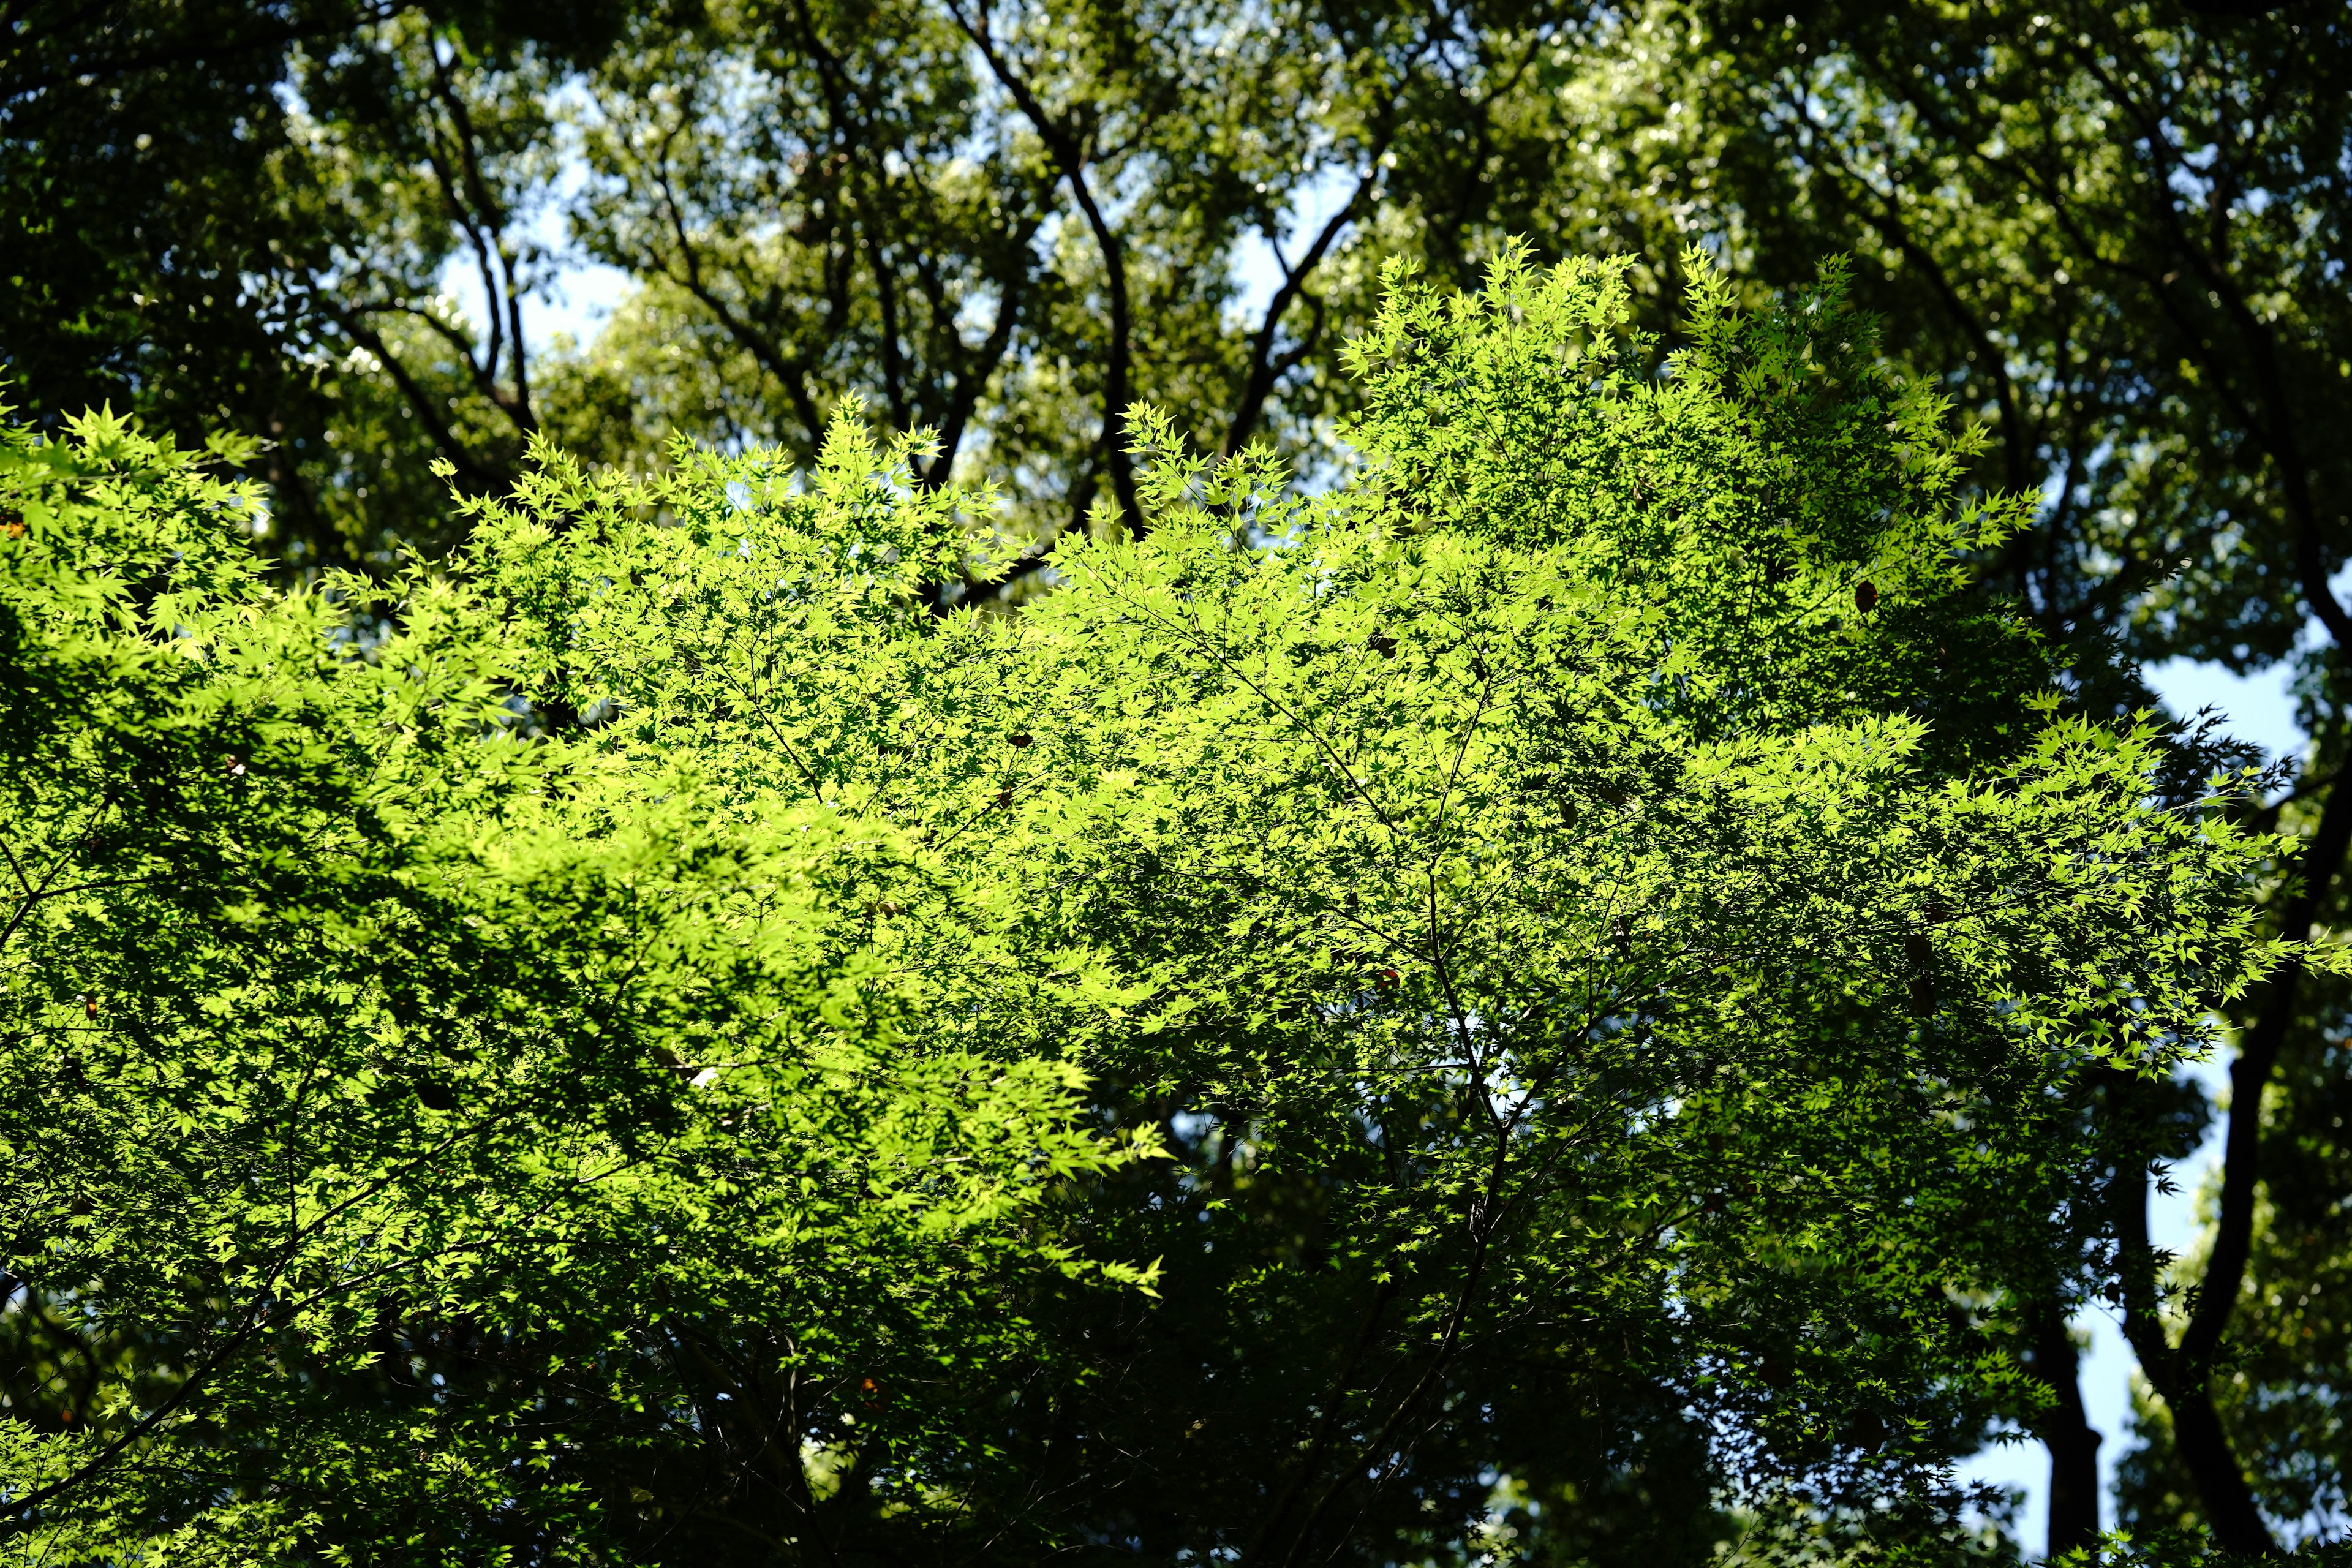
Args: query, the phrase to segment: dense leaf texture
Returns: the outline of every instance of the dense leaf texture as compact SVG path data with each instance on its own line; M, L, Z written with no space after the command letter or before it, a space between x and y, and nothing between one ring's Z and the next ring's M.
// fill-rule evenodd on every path
M1179 1L396 7L312 0L87 5L26 0L0 33L0 363L47 416L110 398L190 436L217 419L272 438L245 466L269 482L270 549L299 573L338 558L394 571L397 541L459 537L422 456L439 453L471 494L498 493L540 432L587 458L660 467L674 432L814 461L845 398L940 438L907 462L920 484L993 473L1009 564L921 583L927 603L1017 600L1049 582L1047 547L1107 499L1146 527L1122 405L1139 395L1208 450L1269 437L1318 480L1337 472L1339 424L1382 384L1339 374L1338 345L1374 319L1384 258L1418 257L1440 280L1471 286L1516 234L1549 254L1624 254L1638 318L1684 342L1682 243L1701 236L1756 289L1803 283L1824 253L1852 254L1854 298L1886 319L1883 351L1989 423L1990 440L1958 455L1963 484L2041 496L1971 547L2072 666L2069 700L2112 718L2152 700L2129 661L2184 653L2248 668L2291 658L2316 747L2295 800L2248 820L2309 838L2308 890L2272 881L2272 928L2295 940L2340 919L2352 804L2329 813L2347 615L2329 579L2345 560L2346 178L2352 67L2342 8L2313 4L1643 5L1200 5ZM2242 1047L2210 1245L2174 1270L2137 1242L2100 1250L2147 1194L2137 1178L2071 1188L2084 1264L2120 1298L2159 1399L2126 1517L2211 1521L2240 1545L2326 1519L2344 1358L2310 1305L2336 1298L2343 1268L2341 993L2290 967L2231 1006ZM2020 1264L2017 1360L2056 1403L2030 1425L2052 1447L2059 1546L2096 1528L2097 1436L2081 1417L2066 1321L2095 1282ZM1873 696L1929 718L1927 766L1989 724L2011 685L1968 641L1874 676ZM2120 1173L2178 1157L2194 1140L2193 1107L2087 1087L2076 1103ZM620 305L590 344L547 340L548 278L564 249L615 267ZM2204 746L2167 763L2164 792L2194 798ZM1432 437L1460 459L1486 437L1475 426Z
M2082 1110L2101 1086L2161 1079L2280 951L2256 937L2246 880L2288 846L2159 795L2157 735L2064 718L2032 633L1969 597L1957 558L2014 525L2020 503L1957 507L1940 403L1885 374L1842 281L1752 316L1693 258L1692 348L1662 361L1613 263L1536 271L1509 255L1474 298L1427 290L1401 269L1350 362L1363 386L1357 477L1308 502L1263 453L1206 467L1139 409L1138 523L1062 542L1053 595L1016 616L936 610L938 584L998 577L988 493L922 485L916 441L879 448L844 409L814 470L679 447L660 477L583 469L545 446L510 495L466 502L474 542L441 574L286 595L257 586L236 531L251 500L104 420L11 452L9 1016L12 1349L41 1400L10 1426L15 1528L399 1561L512 1549L551 1561L1340 1560L1706 1553L1738 1521L1933 1543L1950 1521L1938 1465L1979 1419L2046 1403L2004 1347L2019 1279L2080 1293L2113 1226L2068 1205L2113 1155Z
M641 798L565 749L516 740L501 692L521 662L472 592L417 576L362 619L361 589L284 595L258 584L246 526L256 499L112 422L88 419L62 443L6 446L6 1140L11 1358L10 1523L41 1551L108 1552L120 1539L283 1558L340 1542L401 1563L608 1538L632 1500L563 1462L594 1440L647 1476L752 1428L770 1449L810 1386L979 1354L1018 1331L988 1304L1026 1267L1058 1268L1063 1254L1020 1239L1015 1221L1049 1183L1122 1158L1070 1121L1071 1068L1054 1059L992 1063L934 1039L838 908L844 888L893 846L782 806L714 816L690 775ZM759 1506L783 1517L806 1507L806 1489L771 1485Z

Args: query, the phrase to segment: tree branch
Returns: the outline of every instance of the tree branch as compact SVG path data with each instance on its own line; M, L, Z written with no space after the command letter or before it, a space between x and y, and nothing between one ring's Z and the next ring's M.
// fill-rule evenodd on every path
M1088 225L1104 260L1110 319L1105 369L1103 425L1099 443L1115 496L1129 531L1139 537L1147 525L1137 499L1132 458L1120 437L1120 425L1130 401L1131 342L1130 303L1123 243L1106 219L1085 174L1088 156L1081 139L1047 112L1026 81L1005 60L988 28L985 5L974 19L967 16L960 0L951 0L949 11L1053 155Z

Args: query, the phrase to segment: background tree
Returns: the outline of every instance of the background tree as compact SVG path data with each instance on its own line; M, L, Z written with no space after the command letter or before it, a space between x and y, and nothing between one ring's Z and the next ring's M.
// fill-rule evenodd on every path
M439 500L410 454L431 452L459 464L478 487L506 479L537 419L520 300L540 281L546 248L532 224L553 158L546 92L610 44L620 13L606 6L411 8L330 3L87 8L45 4L12 6L0 47L0 179L5 179L11 288L0 334L8 375L45 410L112 403L168 422L185 437L224 422L267 437L259 459L280 548L295 562L392 561L388 542L430 522ZM458 256L488 298L469 311L444 293L440 270Z
M2345 176L2352 47L2339 12L2291 5L2248 16L2208 9L1993 6L1956 14L1824 7L1790 20L1733 11L1716 19L1751 121L1773 136L1781 200L1748 202L1759 256L1811 254L1831 238L1881 263L1862 268L1865 299L1887 313L1908 353L1971 367L1958 387L1997 430L1985 482L2044 491L2042 515L1996 568L2053 637L2075 647L2100 700L2139 700L2129 675L2103 665L2183 654L2242 669L2295 658L2316 749L2289 814L2310 837L2302 887L2282 889L2274 915L2284 933L2305 935L2335 896L2352 812L2326 806L2340 746L2334 689L2350 621L2331 582L2352 546L2336 496L2347 489L2341 447L2325 436L2352 406L2342 349L2352 329L2336 277L2345 266ZM2269 1540L2253 1495L2275 1484L2283 1505L2303 1467L2248 1429L2232 1445L2210 1405L2221 1385L2257 1210L2266 1092L2299 1026L2323 1060L2330 1014L2311 1012L2290 970L2242 1013L2224 1173L2186 1321L2167 1331L2126 1284L2125 1325L2194 1485L2198 1516L2244 1549ZM2286 1113L2281 1133L2336 1113L2320 1073L2293 1074L2317 1100ZM2299 1332L2264 1313L2243 1325L2248 1347ZM2315 1394L2337 1375L2311 1362L2301 1385ZM2135 1209L2146 1200L2128 1179L2117 1200ZM2307 1512L2309 1487L2275 1519Z
M542 422L596 458L656 462L671 428L718 440L778 440L812 458L833 404L855 391L901 426L937 428L934 483L980 443L1017 507L1011 526L1038 538L1085 515L1099 492L1136 513L1116 412L1150 395L1209 448L1230 451L1262 432L1293 451L1327 452L1333 348L1369 305L1377 261L1415 231L1427 200L1399 184L1402 170L1474 194L1439 149L1469 142L1537 58L1569 42L1580 15L1548 9L1286 8L1244 16L1141 6L1047 11L917 5L895 10L766 7L568 13L559 26L488 12L395 9L238 20L134 13L93 35L62 18L26 19L7 66L6 114L27 181L113 176L125 210L86 226L81 249L43 265L136 293L147 275L205 266L243 286L215 295L319 428L286 431L275 476L278 522L295 551L340 560L432 526L433 508L379 453L432 450L478 489L509 476L523 438ZM205 102L249 171L182 195L225 233L183 225L168 255L140 250L154 137L184 118L163 79L182 59L231 61L237 88ZM643 283L593 353L533 355L527 320L550 235L568 223L588 252ZM105 358L48 341L58 310L28 303L26 325L0 332L9 362L40 401L101 391L187 419ZM1271 244L1281 277L1265 300L1241 310L1231 267L1238 245ZM562 147L593 177L550 209L549 173ZM441 268L456 261L467 299L442 298ZM126 321L112 343L147 337Z

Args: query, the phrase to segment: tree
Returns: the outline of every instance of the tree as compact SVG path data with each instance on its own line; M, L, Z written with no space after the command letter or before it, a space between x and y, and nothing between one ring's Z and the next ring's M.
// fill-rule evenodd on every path
M688 330L708 343L685 387L751 436L813 451L832 405L851 392L868 397L892 426L940 433L925 478L936 483L981 442L1028 533L1043 542L1083 521L1098 495L1139 516L1122 414L1130 398L1155 399L1202 446L1230 453L1262 433L1297 451L1328 405L1328 358L1340 326L1370 299L1363 236L1379 228L1402 147L1460 121L1495 49L1528 53L1574 19L1553 8L1277 6L1247 19L1186 4L1012 7L956 3L894 7L754 6L685 32L650 25L595 79L586 151L597 173L583 228L596 255L653 282L638 305L659 328L625 328L601 347L642 378L672 379L651 358ZM1239 312L1230 266L1236 247L1260 237L1272 247L1280 281ZM1284 210L1300 192L1328 189L1330 210L1294 235Z
M134 13L100 25L61 16L14 40L0 86L21 179L12 208L37 213L47 192L103 184L121 204L76 216L74 245L37 249L37 274L114 301L120 316L91 337L55 337L70 302L26 295L23 321L0 320L0 353L45 405L113 397L193 427L218 404L270 430L276 527L294 559L388 564L398 539L445 544L417 456L449 460L476 494L505 484L536 428L600 460L658 465L673 429L717 442L779 442L811 461L839 399L862 395L896 428L937 430L927 483L982 452L1013 502L1006 527L1042 547L1104 496L1136 511L1118 414L1133 396L1156 400L1206 447L1229 452L1261 436L1319 465L1345 385L1330 356L1374 302L1378 258L1416 243L1426 217L1466 282L1477 258L1454 243L1491 127L1530 66L1591 31L1582 11L1552 7L1281 6L1246 24L1186 5L1026 8L917 4L895 7L591 8L525 15L493 6ZM529 341L552 244L568 237L642 285L599 342L569 352ZM244 393L194 403L118 363L136 356L205 368L252 362ZM133 306L213 277L187 342ZM1279 280L1244 308L1231 270L1237 249L1270 246ZM192 60L225 76L219 89L187 90L173 70ZM588 180L573 190L551 178L570 148ZM141 216L168 206L190 215L166 230ZM454 265L466 298L444 296L443 271ZM157 149L199 146L181 165Z
M520 737L509 697L521 656L478 594L421 569L380 590L341 577L324 592L267 587L250 543L258 495L109 416L89 416L47 442L13 425L1 456L8 891L0 941L9 1400L0 1522L28 1552L103 1556L141 1543L206 1561L343 1549L380 1561L468 1560L529 1543L593 1554L638 1526L645 1510L620 1474L571 1462L583 1446L652 1478L684 1465L753 1529L802 1535L811 1502L799 1447L814 1405L854 1409L857 1389L1010 1351L1022 1331L992 1304L1027 1268L1140 1284L1144 1272L1087 1266L1029 1228L1054 1185L1144 1152L1072 1123L1073 1070L1050 1058L992 1063L953 1045L874 962L855 892L898 857L889 835L843 833L823 814L746 806L718 816L692 773L671 769L640 795L574 744ZM874 1422L919 1451L935 1423Z
M440 500L420 460L435 453L466 468L477 488L506 482L539 416L522 312L548 262L534 190L554 165L547 93L609 47L624 19L620 8L225 3L208 5L21 6L0 42L0 190L11 226L9 299L0 313L0 357L11 380L52 411L111 402L184 435L227 423L267 437L249 458L270 487L276 545L297 567L394 563L397 542L430 521ZM444 293L442 270L457 256L484 292L471 310Z
M2024 504L1951 502L1976 437L1948 437L1932 389L1889 379L1834 270L1813 295L1752 317L1691 257L1693 347L1662 365L1617 263L1537 272L1514 253L1467 299L1393 278L1382 315L1352 352L1365 472L1307 501L1262 450L1204 466L1164 416L1137 411L1139 531L1065 537L1050 562L1061 586L1015 617L923 612L924 590L993 546L982 497L927 488L911 444L874 487L847 412L806 482L773 450L726 463L679 452L674 489L546 455L513 497L474 501L474 572L537 652L521 685L625 776L702 772L744 806L775 796L915 845L909 868L872 899L877 951L982 1049L1079 1065L1100 1119L1160 1138L1174 1160L1074 1187L1056 1234L1082 1255L1160 1258L1164 1306L1109 1296L1031 1298L1034 1353L940 1383L924 1396L987 1435L942 1470L853 1430L829 1451L822 1538L837 1559L1028 1561L1048 1551L1384 1562L1403 1552L1473 1554L1514 1531L1528 1552L1707 1550L1706 1500L1666 1490L1665 1454L1705 1453L1751 1500L1864 1510L1900 1540L1934 1539L1938 1466L1985 1415L2044 1400L2006 1349L2002 1296L2023 1248L2077 1290L2095 1286L2074 1231L2020 1240L2016 1223L2096 1184L2112 1149L2077 1108L2110 1083L2161 1077L2207 1038L2209 998L2237 992L2288 950L2253 936L2248 879L2287 844L2151 796L2159 736L2065 717L2031 629L1967 594L1955 550L1996 542ZM1676 1508L1629 1541L1610 1494ZM716 1518L688 1548L728 1551Z
M2283 887L2272 905L2279 931L2301 939L2334 901L2352 809L2315 808L2336 770L2337 654L2352 627L2331 584L2352 542L2325 498L2343 490L2342 452L2325 437L2347 409L2342 290L2322 284L2344 266L2347 37L2341 16L2317 8L1992 7L1958 14L1928 7L1816 8L1795 19L1733 6L1715 15L1735 97L1705 117L1758 123L1772 139L1773 162L1738 199L1768 275L1801 267L1825 247L1860 250L1863 299L1888 314L1914 363L1971 367L1956 385L1995 421L1987 483L2049 487L2041 517L2013 538L1995 571L2053 636L2074 645L2097 700L2140 701L2127 671L2098 672L2108 660L2186 654L2242 668L2297 658L2318 752L2287 815L2309 838L2302 887ZM2319 1024L2291 966L2241 1010L2225 1173L2187 1321L2176 1336L2159 1324L2152 1296L2126 1295L2128 1337L2165 1405L2205 1521L2240 1550L2269 1542L2254 1496L2274 1485L2294 1491L2294 1440L2233 1449L2213 1409L2238 1313L2249 1346L2299 1331L2241 1303L2263 1179L2265 1091L2289 1057L2326 1051L2319 1039L2291 1045L2299 1018ZM2319 1097L2285 1114L2278 1133L2330 1112L2323 1079L2302 1068L2284 1076ZM2069 1491L2092 1494L2090 1450L2074 1442ZM2303 641L2307 617L2326 638Z
M485 494L513 478L535 426L588 458L658 468L673 430L814 457L835 406L858 395L896 428L936 427L922 480L999 474L1007 572L931 585L936 602L1018 598L1041 585L1051 540L1109 495L1142 524L1116 416L1123 396L1150 397L1205 450L1269 439L1320 481L1338 473L1332 436L1359 397L1333 348L1371 318L1382 257L1414 256L1442 279L1471 286L1513 233L1549 254L1622 254L1640 321L1678 333L1680 245L1703 236L1755 290L1803 282L1823 252L1854 253L1856 300L1886 319L1885 351L1990 427L1965 482L2046 497L1979 580L2025 604L2091 710L2119 717L2150 700L2131 662L2180 652L2246 667L2297 657L2319 752L2276 822L2312 840L2308 900L2283 888L2273 915L2288 936L2326 927L2342 833L2322 833L2336 751L2334 643L2301 638L2345 552L2330 426L2341 418L2344 26L2324 7L1680 7L1274 8L1248 26L1171 6L940 6L569 12L580 26L491 10L35 10L5 41L7 209L21 228L0 353L47 408L112 396L187 433L219 416L268 435L275 540L296 559L394 560L391 541L455 539L417 457L437 451ZM2331 1117L2328 986L2284 971L2243 1017L2247 1089L2233 1097L2231 1172L2194 1333L2145 1349L2179 1398L2216 1397L2233 1431L2232 1344L2301 1333L2265 1303L2309 1296L2341 1248L2262 1239L2273 1133L2290 1163ZM597 344L525 350L542 247L562 226L644 283ZM2273 1415L2200 1470L2252 1544L2251 1497L2271 1484L2252 1453L2319 1452L2326 1431ZM2073 1376L2063 1320L2020 1331L2021 1360L2064 1405ZM2048 1414L2064 1497L2093 1496L2095 1433ZM1248 318L1237 314L1232 260L1264 238L1280 246L1279 284ZM503 305L482 321L436 297L452 255ZM593 179L574 196L541 183L571 135ZM2277 1373L2324 1404L2337 1373L2318 1354ZM2159 1161L2179 1122L2128 1114ZM2057 1510L2059 1544L2086 1540L2094 1510ZM2311 1187L2305 1237L2326 1235L2327 1188ZM2276 1081L2299 1098L2272 1112L2253 1085Z

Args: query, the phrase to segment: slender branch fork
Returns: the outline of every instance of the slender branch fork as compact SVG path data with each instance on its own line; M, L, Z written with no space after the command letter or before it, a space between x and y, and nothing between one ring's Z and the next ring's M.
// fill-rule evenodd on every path
M950 0L949 12L1051 153L1103 256L1109 308L1108 343L1105 360L1101 446L1115 497L1129 529L1139 531L1145 524L1136 493L1132 458L1118 429L1129 405L1132 350L1129 292L1124 241L1105 216L1085 172L1094 161L1093 129L1076 130L1047 110L1028 81L1007 61L991 25L989 0L982 0L968 16L961 0Z

